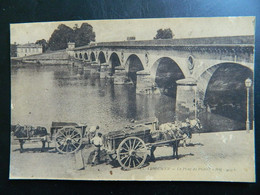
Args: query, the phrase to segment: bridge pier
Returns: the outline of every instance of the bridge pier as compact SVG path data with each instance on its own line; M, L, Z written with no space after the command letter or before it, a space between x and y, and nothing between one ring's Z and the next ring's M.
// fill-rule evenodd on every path
M136 93L139 94L160 94L160 92L159 88L156 88L155 84L152 79L150 73L144 71L140 71L136 73L137 77L136 88Z
M89 60L85 60L84 63L84 69L85 73L90 73L91 71L91 62Z
M86 66L90 66L91 64L92 63L88 60L84 60L84 62Z
M108 64L107 63L103 63L101 64L100 65L100 78L105 78L109 77L109 74L111 71Z
M187 79L183 79L176 81L177 85L176 102L176 117L178 121L183 121L187 118L192 119L197 118L196 93L197 83L195 79L191 78L185 78Z
M99 62L94 61L90 62L91 67L90 65L90 70L91 74L94 74L99 73L100 67L101 66L97 63Z
M121 66L117 66L115 67L114 80L114 84L127 84L129 79L128 78L125 68Z
M75 67L80 68L78 69L83 68L83 66L84 66L82 61L78 60L74 60L73 65Z
M99 66L99 63L96 61L92 61L91 64L91 66Z

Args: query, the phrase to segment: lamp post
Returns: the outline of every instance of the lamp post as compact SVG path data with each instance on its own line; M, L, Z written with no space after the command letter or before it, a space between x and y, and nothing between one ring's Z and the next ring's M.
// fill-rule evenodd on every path
M197 113L198 115L197 110L197 86L195 86L194 93L194 99L195 103L194 101L195 113L195 120L197 120Z
M249 90L252 84L252 80L249 78L245 80L245 85L247 89L247 112L246 125L246 129L248 133L250 129L250 122L249 118L250 112L250 106L249 101L250 101L249 99L250 95Z

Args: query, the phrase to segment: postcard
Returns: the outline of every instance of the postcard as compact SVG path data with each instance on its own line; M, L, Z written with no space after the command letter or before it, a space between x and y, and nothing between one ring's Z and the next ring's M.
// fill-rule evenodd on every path
M11 111L10 179L98 180L183 181L210 181L255 182L254 109L254 62L255 40L255 17L211 17L205 18L120 19L116 20L91 20L10 24L11 55Z

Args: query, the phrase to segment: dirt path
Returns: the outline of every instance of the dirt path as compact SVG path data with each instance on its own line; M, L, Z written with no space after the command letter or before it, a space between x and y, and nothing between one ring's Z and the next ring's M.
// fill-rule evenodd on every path
M18 151L19 145L12 145L10 169L10 178L15 179L23 178L32 179L68 179L91 180L181 180L201 180L228 181L255 181L254 170L254 136L253 132L247 133L244 131L234 131L232 132L225 132L198 134L194 134L192 140L192 144L185 148L180 146L179 151L180 160L172 159L172 148L168 147L159 147L155 152L156 162L147 163L143 168L129 171L124 171L119 167L114 167L110 165L101 164L93 167L87 166L85 170L77 170L75 158L73 154L66 155L58 154L55 149L40 153L41 144L31 143L25 144L26 151L23 154Z

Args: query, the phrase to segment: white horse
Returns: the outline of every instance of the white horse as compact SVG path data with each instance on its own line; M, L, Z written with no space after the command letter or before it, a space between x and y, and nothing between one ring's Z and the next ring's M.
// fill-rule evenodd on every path
M168 143L168 145L172 147L173 151L173 158L174 156L177 160L179 158L178 155L178 149L180 140L177 138L182 138L186 132L181 130L178 125L178 123L165 123L159 126L159 130L154 130L156 131L151 132L153 141L155 143L159 141L165 140L165 141L169 140L173 140L175 139L177 140ZM151 161L155 161L154 151L156 150L156 146L152 146L150 151L151 151L150 155L151 157Z
M189 143L192 137L192 134L194 131L202 128L199 119L194 119L192 120L186 119L186 122L182 122L166 123L162 124L159 126L159 130L155 130L151 131L152 139L155 144L158 141L165 140L169 140L179 138L183 138L182 142L183 142L182 146L186 147L186 143L188 139ZM173 148L173 156L177 158L178 160L178 148L180 144L180 140L175 140L177 141L174 141L170 144ZM152 161L155 161L154 151L156 150L156 146L152 146L150 155Z
M187 145L187 141L189 145L191 142L192 134L193 132L201 129L202 127L202 126L199 119L191 119L193 120L186 119L186 121L181 123L179 127L180 130L183 131L183 138L185 138L181 141L183 142L182 144L185 148Z

